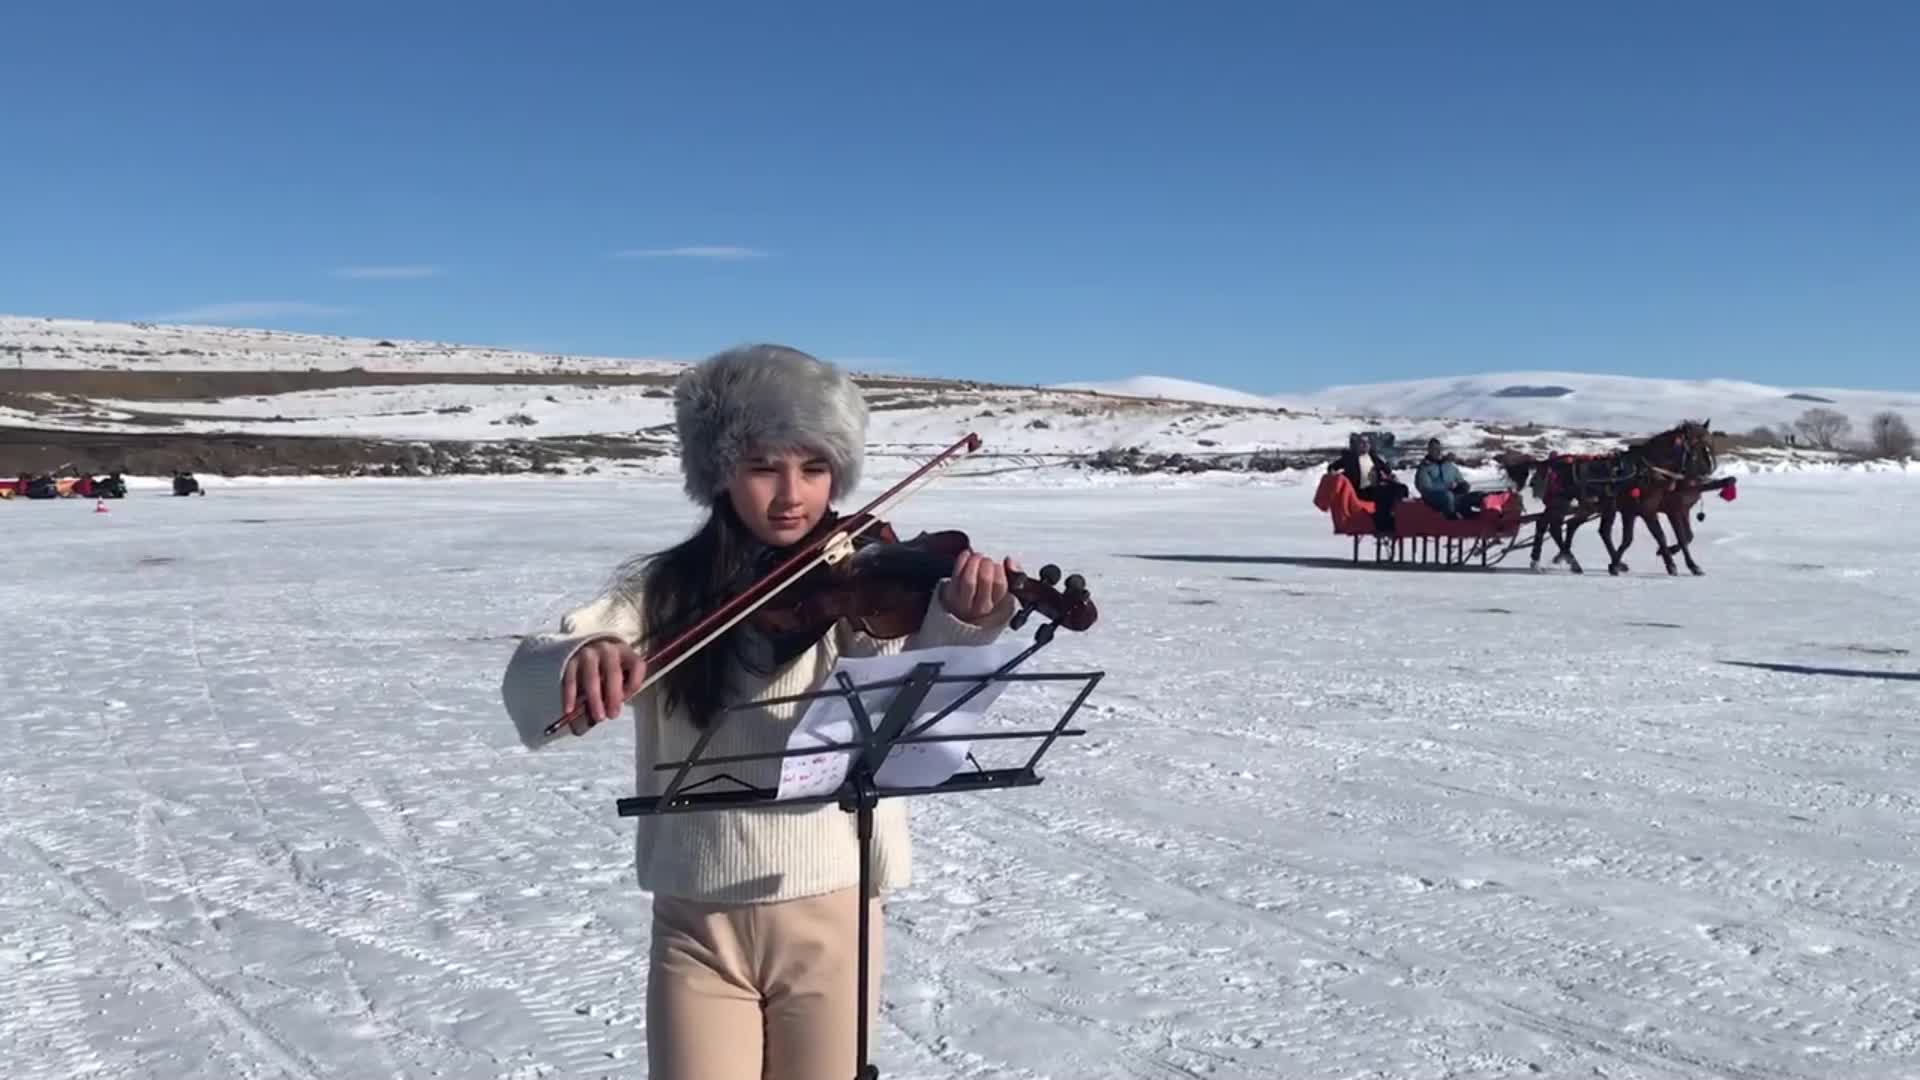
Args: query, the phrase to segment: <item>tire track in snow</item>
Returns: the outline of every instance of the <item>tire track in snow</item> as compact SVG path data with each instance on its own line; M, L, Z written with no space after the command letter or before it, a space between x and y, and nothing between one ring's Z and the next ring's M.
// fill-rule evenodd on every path
M1192 940L1168 937L1163 919L1104 887L1098 875L1053 872L1023 858L1031 849L977 835L971 818L964 830L941 830L940 852L949 873L964 875L957 886L925 880L908 892L914 903L902 910L898 968L907 984L895 995L933 1003L931 1017L910 1004L896 1008L897 1025L909 1031L932 1026L917 1042L981 1041L979 1025L947 1030L953 1016L986 1017L985 1027L1018 1025L1017 1041L1043 1039L1054 1048L1041 1071L1063 1075L1187 1076L1229 1061L1247 1067L1292 1048L1300 1061L1325 1059L1332 1050L1309 1045L1317 1035L1304 1029L1289 1030L1270 1002L1298 998L1299 985L1253 947L1252 936L1236 924ZM1237 1032L1212 1046L1216 1033L1182 1028L1202 1016L1211 1026L1232 1025ZM1028 1032L1043 1017L1053 1030ZM981 889L999 894L982 900Z
M997 998L1016 997L1030 1015L1039 1014L1061 1026L1098 1030L1102 1035L1128 1037L1140 1034L1128 1025L1116 1025L1094 1020L1083 997L1064 992L1058 1005L1020 988L1010 978L1000 977L1001 995L985 995L969 982L950 977L948 964L922 956L901 965L919 977L939 984L949 1010L956 1003L967 1003L970 1011L987 1012L980 1005L998 1003ZM1070 1056L1078 1075L1120 1075L1151 1080L1155 1078L1192 1078L1201 1074L1167 1061L1148 1050L1128 1042L1108 1042L1097 1051L1073 1051ZM948 1070L944 1076L993 1077L1027 1077L1048 1075L954 1047L947 1036L931 1040L896 1020L893 1025L901 1034L937 1058Z
M426 882L416 870L414 861L398 853L405 850L425 859L418 836L399 810L397 800L390 791L361 775L349 781L355 805L388 845L386 849L376 849L401 875L416 907L416 913L436 941L444 942L445 932L432 917L440 911L444 902L430 883Z
M1531 861L1543 869L1563 865L1566 852L1578 852L1584 864L1604 867L1609 879L1627 879L1693 896L1721 896L1743 909L1790 908L1793 916L1851 935L1908 948L1920 946L1920 932L1906 933L1888 915L1915 910L1920 881L1890 863L1868 870L1858 861L1836 864L1795 859L1752 850L1725 852L1724 837L1690 839L1690 822L1667 826L1659 837L1661 844L1724 852L1710 857L1628 843L1587 825L1584 818L1610 811L1520 799L1504 791L1433 784L1411 775L1395 775L1396 784L1420 784L1473 798L1472 813L1436 812L1404 799L1382 809L1351 798L1342 811L1348 820L1361 820L1409 848ZM1285 802L1285 793L1269 794L1218 783L1207 791L1213 810L1232 806L1245 812L1208 814L1207 829L1238 833L1249 823L1299 815L1301 804ZM1330 753L1356 753L1363 749L1350 739L1329 739L1324 733L1290 731L1285 738L1261 731L1233 731L1230 736L1297 748L1302 741ZM1108 786L1120 794L1140 790L1094 775L1076 777L1076 782ZM1479 764L1449 760L1451 771L1481 771ZM1194 736L1223 734L1170 724ZM1533 773L1534 783L1552 788L1552 780Z
M518 998L555 1044L577 1042L584 1020L573 1008L511 976L494 974L489 968L400 939L384 930L393 920L377 915L367 916L348 910L316 911L298 889L316 887L316 882L299 882L285 875L277 885L264 880L244 881L230 874L205 882L205 894L228 910L245 913L263 923L282 923L332 942L345 941L429 968L460 990L480 989L497 991ZM449 1053L498 1066L498 1057L400 1026L391 1017L381 1022L381 1033L419 1048L436 1051L441 1057L420 1056L421 1068L440 1068ZM477 954L509 971L527 971L529 949L511 949ZM318 886L320 893L334 898L371 896L383 901L386 895L353 887L345 888ZM179 888L180 882L122 871L125 875L148 884ZM575 1067L604 1066L608 1059L601 1054L574 1063ZM43 838L46 849L61 854L64 846L51 838ZM541 966L564 967L563 958Z
M444 1051L436 1042L401 1028L379 1015L364 984L353 975L352 962L331 934L321 936L347 994L356 1007L358 1017L372 1035L375 1048L395 1076L404 1074L397 1052L397 1043L406 1042L418 1049L423 1042L431 1049ZM194 608L188 604L189 639L202 692L210 713L218 720L224 746L246 786L255 811L285 859L284 871L297 879L304 876L298 857L268 816L235 750L230 732L215 700L210 674L200 651ZM165 840L180 875L183 890L188 891L203 922L216 933L220 932L201 899L198 881L188 869L176 845L169 839ZM150 793L142 783L141 796L149 801L148 811L158 817L151 804ZM279 690L277 678L273 678L276 701L287 702ZM423 1055L415 1062L426 1068L432 1059Z
M272 1026L248 1011L236 998L215 985L168 942L126 925L124 917L71 873L55 862L39 845L27 837L16 835L7 838L7 844L39 867L61 892L84 909L82 916L111 931L185 986L202 1007L198 1009L239 1034L264 1058L286 1074L306 1080L321 1080L314 1063L289 1044Z
M232 731L223 712L216 701L209 672L200 646L196 610L192 602L185 603L187 618L187 632L189 648L208 715L217 727L221 749L229 760L242 785L256 818L265 830L269 841L290 868L296 866L295 856L269 814L237 749Z
M508 925L482 909L467 909L459 919L443 924L430 923L423 911L413 918L393 912L391 895L356 883L292 877L283 882L296 890L286 904L261 912L319 934L356 942L454 975L462 986L498 991L517 999L543 1035L540 1052L557 1051L564 1066L579 1069L606 1065L607 1029L580 1013L576 1003L592 995L582 987L610 985L627 968L618 938L595 950L551 929ZM315 897L347 902L342 908L315 918L306 910ZM414 934L402 937L393 930L410 927ZM404 857L390 852L388 857L404 861Z
M399 804L377 794L358 802L392 850L384 852L390 860L406 867L425 866L427 875L404 871L426 905L409 924L424 928L439 966L472 977L485 971L445 954L448 950L490 957L492 967L521 974L504 989L518 998L547 1035L547 1045L559 1049L573 1068L606 1067L608 1029L585 1018L576 1002L590 994L574 987L614 985L631 970L632 958L623 953L640 946L611 936L597 949L575 939L532 927L509 925L485 907L468 907L456 919L434 919L446 906L444 895L432 881L434 860L420 836L397 809ZM586 901L583 896L560 896L556 902Z
M467 908L458 919L443 923L423 916L444 909L421 838L382 796L355 800L386 846L372 848L401 870L423 918L399 921L416 932L409 941L390 933L394 896L357 883L329 880L306 869L270 820L249 782L251 802L284 858L261 857L259 866L293 888L276 890L255 874L253 884L222 896L226 905L290 924L324 937L345 968L348 962L334 940L349 940L451 973L470 985L512 995L545 1034L543 1048L554 1048L572 1068L607 1067L609 1028L583 1016L569 999L582 996L576 986L617 983L629 965L630 943L618 938L607 939L605 947L581 952L560 943L574 938L503 923L482 908ZM206 666L198 663L202 691L216 719L221 719ZM514 976L490 976L486 969L450 952L485 957L489 965ZM348 780L349 790L371 791L375 782L361 775ZM281 693L278 704L293 712L308 712ZM285 897L285 902L264 906L253 898ZM231 870L222 878L236 880L249 876ZM220 852L229 859L242 852L236 848ZM228 755L241 765L228 737ZM482 819L467 824L491 830Z
M0 1060L17 1063L44 1063L47 1070L15 1074L15 1080L43 1076L50 1080L105 1071L107 1062L84 1035L90 1015L81 997L72 925L49 926L39 919L30 922L32 947L0 948L0 965L8 974L0 980Z
M1316 929L1272 911L1182 886L1166 874L1166 870L1109 851L1099 840L1099 830L1065 817L1046 823L1030 812L978 800L992 816L1023 826L1002 838L1003 844L1043 846L1049 851L1048 861L1078 866L1106 877L1118 888L1139 894L1157 910L1206 908L1227 920L1255 920L1364 967L1393 971L1404 980L1419 981L1419 969L1443 971L1449 967L1445 959L1395 941L1390 955ZM1627 1061L1644 1068L1671 1070L1666 1075L1691 1076L1702 1070L1729 1077L1770 1077L1791 1075L1775 1069L1715 1061L1668 1046L1643 1043L1612 1029L1540 1013L1450 984L1445 989L1446 1000L1465 1004L1500 1024L1516 1024L1614 1059ZM1501 937L1495 936L1486 948L1500 950ZM1393 927L1379 926L1370 929L1385 933ZM1073 835L1075 843L1060 837L1061 832ZM1567 1002L1568 1007L1582 1007L1586 1003Z
M618 830L608 823L606 815L593 813L559 793L527 776L522 764L496 746L480 738L469 725L459 728L465 741L481 750L506 773L515 777L519 790L562 807L568 814L584 821L620 845L631 845L634 835ZM457 714L465 710L439 704L429 698L410 677L403 682L428 711Z

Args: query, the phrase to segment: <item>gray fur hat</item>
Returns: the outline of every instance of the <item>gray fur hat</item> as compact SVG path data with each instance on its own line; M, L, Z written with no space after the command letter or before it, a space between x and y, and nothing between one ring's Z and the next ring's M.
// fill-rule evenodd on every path
M710 506L726 487L736 465L751 451L805 449L825 456L833 471L831 498L838 501L859 484L863 464L868 407L850 376L839 368L796 349L770 344L753 344L726 350L684 371L675 387L676 420L686 492L694 501Z

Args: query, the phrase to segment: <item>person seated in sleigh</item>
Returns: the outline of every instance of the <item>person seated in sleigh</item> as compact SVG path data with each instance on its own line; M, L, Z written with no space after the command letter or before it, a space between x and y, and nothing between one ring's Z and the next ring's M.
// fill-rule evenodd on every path
M1350 435L1348 448L1330 467L1330 471L1343 472L1359 498L1375 504L1374 523L1376 532L1390 534L1394 531L1393 518L1394 505L1408 496L1407 486L1396 479L1388 462L1375 451L1371 437L1361 432Z
M1423 502L1440 513L1448 520L1474 519L1478 517L1484 496L1471 490L1471 484L1464 479L1452 454L1445 452L1438 438L1428 440L1425 458L1416 469L1415 485Z

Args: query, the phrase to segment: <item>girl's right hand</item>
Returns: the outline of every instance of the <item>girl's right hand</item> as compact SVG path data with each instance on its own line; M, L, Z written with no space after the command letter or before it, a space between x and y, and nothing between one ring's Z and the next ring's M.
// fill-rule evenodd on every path
M562 714L570 713L579 705L584 704L585 714L570 721L570 729L574 735L583 735L592 727L617 714L643 681L646 667L643 659L627 642L603 638L583 645L569 660L562 677Z

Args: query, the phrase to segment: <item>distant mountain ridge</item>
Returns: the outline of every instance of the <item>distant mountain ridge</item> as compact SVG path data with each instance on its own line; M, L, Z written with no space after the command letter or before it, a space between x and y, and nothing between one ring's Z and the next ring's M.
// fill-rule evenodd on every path
M1460 421L1485 424L1532 424L1635 436L1663 429L1686 419L1711 420L1715 430L1740 434L1762 426L1777 430L1816 406L1847 414L1858 433L1876 412L1891 411L1906 415L1911 425L1920 426L1920 392L1778 386L1728 379L1687 380L1545 371L1520 371L1336 386L1304 393L1270 396L1188 380L1151 376L1061 385L1110 394L1365 417Z
M1453 418L1485 423L1532 423L1634 435L1659 430L1686 419L1710 420L1716 430L1741 434L1757 427L1780 428L1814 407L1830 408L1847 415L1859 432L1874 414L1888 410L1907 415L1910 423L1920 424L1920 393L1813 387L1783 387L1730 379L1686 380L1544 371L1526 371L1331 387L1302 397L1316 407L1361 415Z
M1289 403L1282 399L1196 381L1165 376L1143 375L1118 380L1069 382L1053 384L1052 389L1084 391L1108 395L1223 405L1245 408L1264 409L1290 408Z

